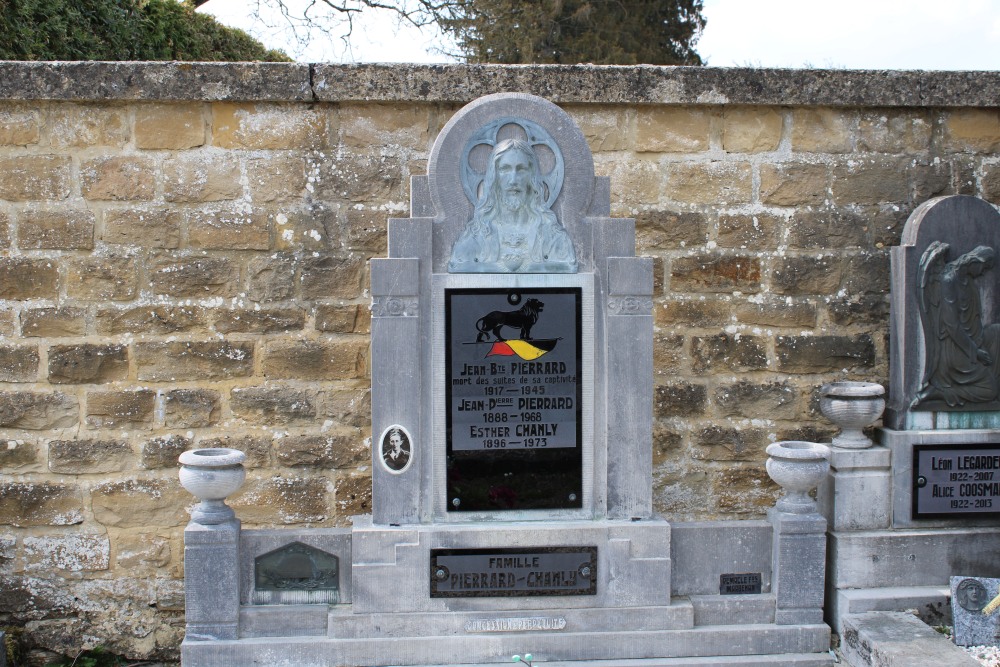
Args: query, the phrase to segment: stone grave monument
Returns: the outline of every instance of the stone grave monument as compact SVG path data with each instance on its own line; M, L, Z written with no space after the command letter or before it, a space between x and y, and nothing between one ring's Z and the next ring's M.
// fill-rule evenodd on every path
M892 274L889 396L877 444L854 442L832 447L831 475L818 493L830 526L827 615L830 624L839 631L845 615L876 611L915 609L932 625L947 621L950 577L1000 576L1000 429L1000 274L995 257L1000 246L1000 215L991 204L970 196L949 196L930 200L916 208L904 227L901 245L891 249Z
M372 514L354 518L352 529L244 530L217 505L198 512L186 532L187 634L182 650L185 667L224 665L417 665L509 662L513 654L531 652L537 661L657 660L655 664L695 665L714 655L716 664L829 666L829 629L822 621L826 523L805 491L819 479L795 472L803 465L820 471L815 447L780 447L789 494L764 521L673 523L652 514L652 261L635 256L634 221L610 218L610 182L597 176L585 137L565 112L541 98L513 93L480 98L459 111L436 138L426 175L412 179L411 217L388 221L388 257L371 261L372 327Z

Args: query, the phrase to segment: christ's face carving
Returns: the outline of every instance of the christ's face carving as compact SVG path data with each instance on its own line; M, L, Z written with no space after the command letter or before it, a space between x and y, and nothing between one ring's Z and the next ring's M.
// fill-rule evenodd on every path
M499 157L496 164L497 176L501 197L505 207L512 211L523 207L528 198L529 186L532 175L532 164L528 157L519 150L508 150Z

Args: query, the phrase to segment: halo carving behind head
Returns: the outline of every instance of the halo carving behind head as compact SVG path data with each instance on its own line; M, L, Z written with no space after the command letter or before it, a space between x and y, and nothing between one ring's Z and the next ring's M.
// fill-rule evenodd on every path
M511 117L501 117L485 125L472 135L463 150L460 168L462 187L474 207L479 201L490 155L497 144L507 139L522 139L532 146L538 162L544 189L543 198L547 208L551 208L560 193L563 183L565 167L561 151L555 141L543 127L526 119Z

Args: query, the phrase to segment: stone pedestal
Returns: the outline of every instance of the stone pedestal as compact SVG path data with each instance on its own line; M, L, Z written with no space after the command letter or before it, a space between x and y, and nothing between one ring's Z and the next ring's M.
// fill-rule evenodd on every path
M773 509L767 514L774 531L772 550L772 588L775 598L775 623L781 625L823 622L824 582L826 555L826 520L818 514L793 514Z
M187 626L186 641L237 639L238 633L240 603L239 551L240 541L240 521L235 519L221 524L204 525L193 522L189 523L184 532L185 548L185 619Z
M891 451L886 447L878 446L867 449L847 449L831 446L830 473L817 490L818 511L826 518L830 531L845 531L883 529L890 527L892 509L891 484Z

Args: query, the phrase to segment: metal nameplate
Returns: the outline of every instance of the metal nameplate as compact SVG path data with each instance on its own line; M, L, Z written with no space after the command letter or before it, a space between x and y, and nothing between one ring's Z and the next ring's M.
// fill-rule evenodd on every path
M597 546L486 549L432 549L430 559L430 597L503 597L565 595L595 595L597 576Z
M720 575L720 595L755 594L760 594L762 591L762 573L731 573Z
M913 495L912 518L973 518L1000 515L1000 444L971 445L956 446L916 445L913 449Z

